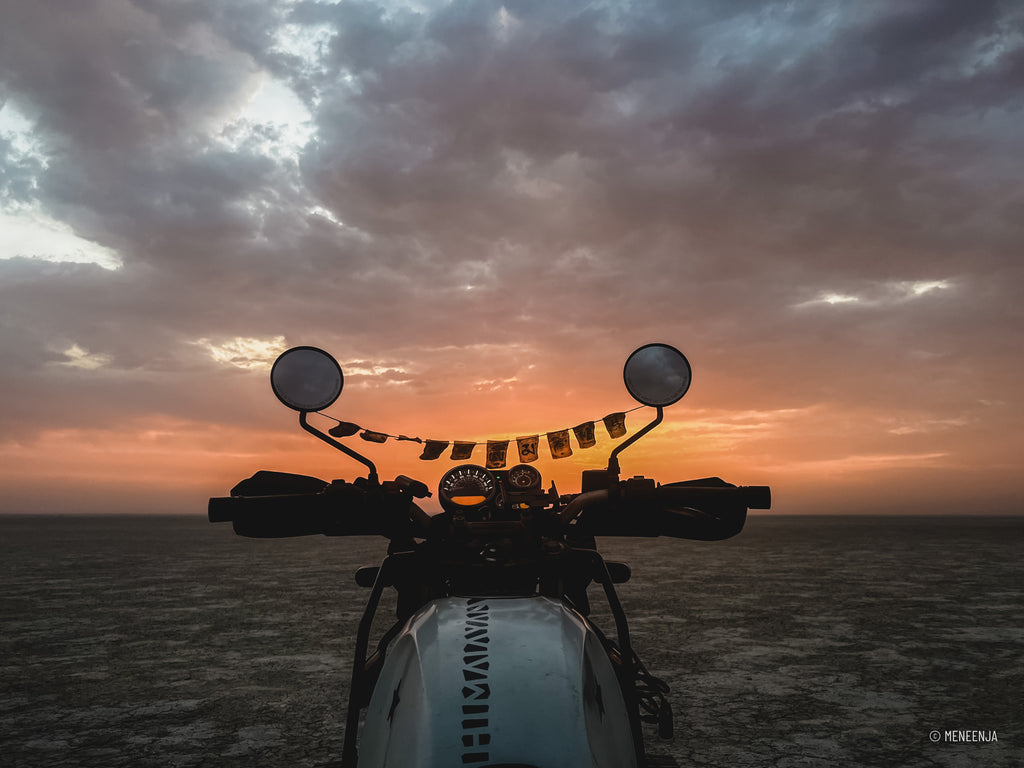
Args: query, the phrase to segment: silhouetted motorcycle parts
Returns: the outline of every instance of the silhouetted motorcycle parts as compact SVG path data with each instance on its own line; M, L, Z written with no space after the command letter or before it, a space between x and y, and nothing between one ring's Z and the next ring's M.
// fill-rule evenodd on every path
M666 344L647 344L629 356L622 377L631 396L657 411L653 421L613 449L606 468L584 470L579 494L560 495L553 485L544 491L540 472L530 463L499 470L467 463L447 471L438 484L439 513L429 514L415 502L430 495L427 485L403 475L381 483L373 462L336 438L354 435L359 428L324 433L309 423L307 413L330 406L340 394L344 377L334 357L314 347L297 347L282 354L272 367L272 389L282 402L299 412L300 427L369 468L365 478L327 482L307 475L261 471L235 485L230 496L209 499L210 522L231 522L237 534L259 538L372 535L389 539L387 555L380 565L358 569L355 581L370 591L357 632L341 765L345 768L487 766L615 768L675 766L674 759L647 754L641 723L655 725L662 739L674 733L667 684L648 672L631 647L628 623L614 586L630 579L629 565L605 561L596 549L597 536L662 536L711 541L729 538L742 531L748 509L768 509L772 500L768 486L734 486L716 477L665 484L640 476L620 480L618 455L663 421L663 408L678 401L690 387L690 366L681 352ZM371 649L371 629L384 589L397 590L397 619ZM615 625L612 639L590 621L589 586L603 593Z

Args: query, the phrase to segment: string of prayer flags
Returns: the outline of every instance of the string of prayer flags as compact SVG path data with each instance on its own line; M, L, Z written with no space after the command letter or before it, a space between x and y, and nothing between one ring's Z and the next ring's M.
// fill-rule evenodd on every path
M625 418L625 413L620 412L607 415L603 418L603 422L609 435L613 440L626 435Z
M434 460L440 457L449 444L449 441L444 441L426 440L423 451L419 458L422 460Z
M499 441L492 441L488 440L486 446L486 468L491 469L501 468L505 466L507 450L509 444L509 440Z
M424 447L419 458L423 460L437 460L451 446L450 459L454 461L465 461L471 459L474 449L481 443L466 441L444 441L384 433L363 428L353 423L341 421L327 416L338 423L327 431L334 438L348 437L357 434L364 440L375 443L384 443L390 438L397 440L421 443ZM570 432L582 450L597 445L595 421L588 421L571 428L544 433L552 458L558 459L572 456L573 452L570 440ZM503 468L506 464L507 452L511 439L486 440L486 466L491 469ZM538 461L540 434L515 437L519 462L526 463ZM602 421L610 438L616 439L626 435L625 417L630 411L612 413L603 417Z
M564 458L572 455L572 451L569 439L569 429L551 432L546 435L552 458Z
M538 451L539 435L534 435L530 436L517 438L517 444L520 461L524 463L532 462L537 460L539 456Z
M450 459L455 460L467 460L471 457L476 444L475 442L464 442L456 441L453 446Z
M572 428L581 449L589 448L596 445L595 422L587 422Z

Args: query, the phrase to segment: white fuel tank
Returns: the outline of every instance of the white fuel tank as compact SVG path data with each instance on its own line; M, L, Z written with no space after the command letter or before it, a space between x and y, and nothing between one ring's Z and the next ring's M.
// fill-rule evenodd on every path
M359 768L426 768L511 765L527 767L635 768L636 762L628 717L615 674L597 636L580 616L554 600L541 597L518 598L446 598L433 601L415 614L392 645L371 699L360 738Z

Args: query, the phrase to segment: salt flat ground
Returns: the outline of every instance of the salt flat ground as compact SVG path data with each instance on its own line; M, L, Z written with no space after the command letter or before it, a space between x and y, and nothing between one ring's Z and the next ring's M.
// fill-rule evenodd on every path
M1024 764L1024 526L1022 518L851 518L758 516L733 540L718 543L654 540L600 542L607 557L629 561L634 579L619 588L642 660L671 685L677 735L671 744L649 739L654 751L671 753L685 766L844 766L1018 766ZM0 764L7 766L325 766L340 757L352 644L366 592L353 583L354 568L378 561L385 543L375 539L244 540L200 517L63 517L0 517ZM995 732L998 742L948 742L945 731Z

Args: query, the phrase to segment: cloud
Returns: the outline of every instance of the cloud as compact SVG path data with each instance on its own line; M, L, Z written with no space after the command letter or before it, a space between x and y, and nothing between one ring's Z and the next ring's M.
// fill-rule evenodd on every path
M899 470L906 466L934 466L940 463L950 455L944 452L933 452L929 453L853 455L835 459L814 460L786 466L772 467L773 472L792 472L814 474L842 474L869 471L888 470Z
M282 335L267 339L244 337L237 337L216 343L207 338L199 339L195 343L206 350L212 359L219 363L230 365L247 370L257 369L269 371L275 359L288 348Z
M91 353L77 344L71 344L73 345L62 353L67 359L58 364L88 370L93 370L108 365L111 361L110 356L102 354Z
M1024 62L1021 9L1011 2L931 2L900 6L829 3L318 2L99 0L52 8L7 1L0 39L0 216L9 223L0 242L0 341L7 363L0 380L11 407L0 421L0 439L25 439L42 429L89 429L160 416L229 425L251 417L269 357L285 344L316 343L353 365L347 400L381 422L460 410L459 424L513 414L533 425L577 402L603 403L620 396L617 366L638 344L660 338L684 348L695 366L693 407L773 413L818 406L834 420L846 408L891 415L917 411L896 430L963 419L968 401L1014 402L1021 383L1019 290L1024 163L1019 129ZM728 442L747 424L723 418L708 423ZM816 419L785 424L790 434L830 428ZM990 414L970 427L999 434ZM843 455L897 455L879 446Z
M923 280L903 281L887 281L881 284L867 285L860 295L822 291L815 298L793 305L798 308L811 307L818 305L854 305L858 307L882 307L914 300L930 294L955 288L954 282L949 280Z

